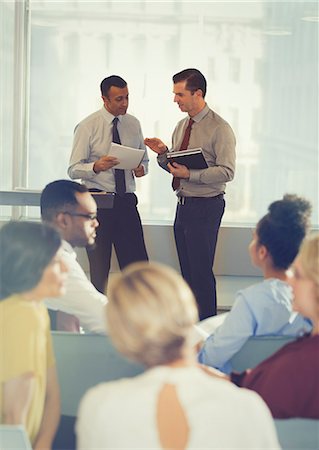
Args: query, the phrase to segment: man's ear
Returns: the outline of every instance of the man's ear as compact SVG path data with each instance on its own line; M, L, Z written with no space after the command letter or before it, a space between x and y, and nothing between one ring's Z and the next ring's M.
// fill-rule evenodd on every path
M203 98L203 93L201 89L197 89L195 92L195 95L198 97Z
M65 230L67 227L69 222L69 218L68 215L61 212L57 214L55 218L55 222L58 228L62 229L60 230Z

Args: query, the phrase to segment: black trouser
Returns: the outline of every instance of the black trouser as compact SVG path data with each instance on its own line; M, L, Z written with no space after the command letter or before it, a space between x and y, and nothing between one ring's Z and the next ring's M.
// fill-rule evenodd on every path
M131 263L138 261L149 260L145 246L142 226L137 207L137 198L135 194L129 193L122 197L115 195L114 201L114 205L112 209L98 209L97 216L99 223L97 230L96 243L96 248L87 252L90 264L90 270L91 280L94 285L100 292L104 292L110 268L112 245L113 243L120 268L122 269Z
M222 194L215 197L206 198L202 197L186 197L182 198L177 206L174 228L175 239L182 275L194 292L198 304L200 319L202 320L210 316L215 315L217 311L216 290L216 281L212 270L214 259L218 233L225 206L225 202Z

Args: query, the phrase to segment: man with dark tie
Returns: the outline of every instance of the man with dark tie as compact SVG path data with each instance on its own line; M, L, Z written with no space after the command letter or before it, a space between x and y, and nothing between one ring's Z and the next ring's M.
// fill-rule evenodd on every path
M202 73L196 69L186 69L173 76L173 86L174 100L182 111L189 115L178 123L173 133L172 140L172 147L170 151L159 138L146 138L145 143L158 154L158 164L173 175L172 187L177 196L177 207L174 225L175 240L182 274L192 289L196 297L199 309L200 319L215 315L217 310L216 293L216 281L212 270L214 259L218 233L225 206L224 197L226 182L233 180L235 168L235 136L229 124L207 106L205 99L207 82ZM185 166L177 163L169 163L167 159L167 152L201 147L209 168L199 170L189 169Z
M140 217L137 208L138 201L135 193L135 177L141 177L147 174L148 168L148 158L139 121L134 116L127 114L129 95L127 84L121 77L113 75L104 79L100 86L103 103L103 107L80 122L75 129L73 146L68 173L71 179L81 179L91 192L105 192L114 193L114 204L112 209L98 209L97 218L100 225L97 230L96 243L96 248L88 252L90 267L91 280L97 289L103 293L108 276L110 267L112 244L114 246L119 265L121 269L133 262L148 260ZM112 142L135 148L144 149L145 153L141 164L133 170L115 169L119 162L115 156L108 156Z

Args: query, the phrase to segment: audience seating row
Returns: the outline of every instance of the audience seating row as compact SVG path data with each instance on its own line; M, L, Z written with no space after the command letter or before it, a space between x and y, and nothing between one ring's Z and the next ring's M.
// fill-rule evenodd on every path
M275 424L280 443L283 450L318 450L319 446L319 420L299 419L288 419L286 420L275 420ZM23 426L0 425L0 450L31 450L31 446ZM71 450L71 447L67 447L67 449L63 446L64 450ZM75 448L75 441L72 447Z
M143 372L143 367L128 360L119 354L112 344L108 336L84 334L74 334L59 332L52 332L62 399L62 415L75 418L80 400L89 388L101 382L109 381L125 377L131 377ZM319 450L319 421L315 420L295 419L275 420L275 424L281 445L284 450ZM265 337L251 337L240 351L231 360L234 370L241 371L254 366L266 358L294 338L280 337L265 336ZM0 444L1 450L5 450Z
M62 414L70 416L76 416L79 400L89 388L101 382L114 380L125 377L131 377L141 373L145 368L128 360L119 354L112 344L108 336L88 334L73 334L53 331L52 333L62 397ZM294 339L290 337L280 337L267 336L263 337L251 337L239 352L232 358L231 362L234 370L241 371L256 365L287 343Z
M231 359L231 364L234 371L241 372L249 368L252 368L256 366L262 361L270 356L282 347L287 344L295 340L295 337L285 336L259 336L249 338L239 352L234 355Z
M0 450L32 450L30 441L23 426L21 425L0 425Z
M52 331L53 343L61 392L61 414L68 416L76 416L79 403L84 394L89 388L102 382L114 380L125 377L132 377L144 371L144 367L129 361L119 354L112 344L110 338L106 336L90 334L77 334Z
M319 450L319 420L304 419L298 418L293 418L291 419L277 419L274 421L278 437L283 450Z

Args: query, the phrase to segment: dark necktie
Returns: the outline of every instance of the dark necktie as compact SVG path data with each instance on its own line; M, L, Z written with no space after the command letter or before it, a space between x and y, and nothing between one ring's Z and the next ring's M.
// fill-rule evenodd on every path
M125 177L125 173L123 169L115 169L115 185L116 193L120 196L124 196L126 191ZM118 120L119 120L117 116L113 119L112 140L114 143L121 144L121 143L117 127Z
M191 117L185 130L182 143L179 149L180 151L182 150L186 150L188 147L189 141L190 139L191 129L194 122L194 121ZM174 191L177 190L180 185L180 178L176 177L173 177L172 183L172 187Z

